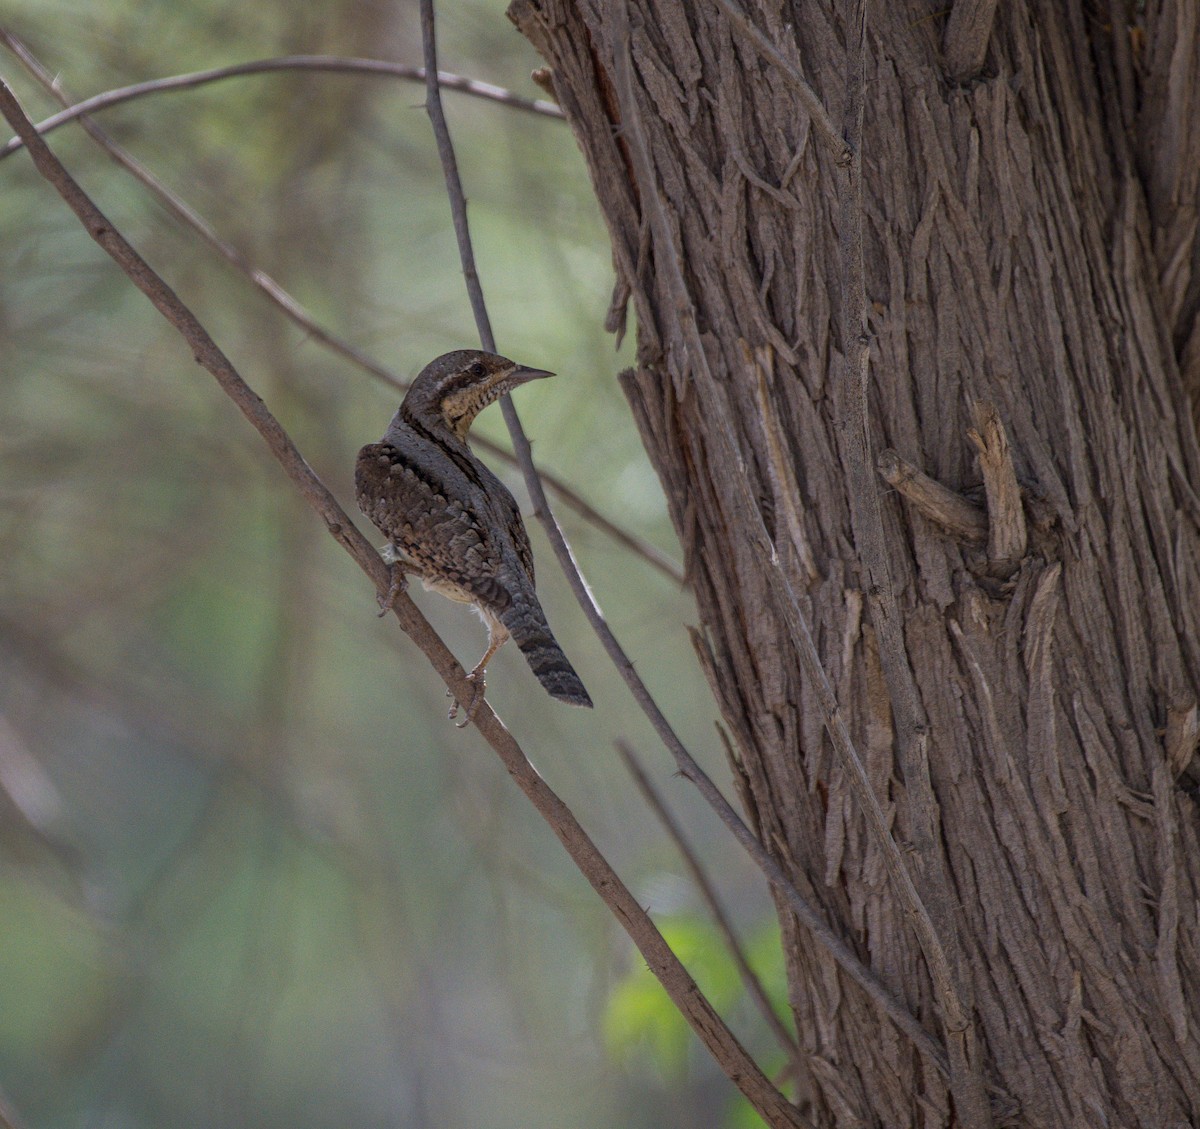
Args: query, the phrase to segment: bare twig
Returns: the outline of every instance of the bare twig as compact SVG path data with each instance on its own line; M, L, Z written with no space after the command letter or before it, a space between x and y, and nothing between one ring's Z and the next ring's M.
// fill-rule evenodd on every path
M948 1069L945 1054L912 1014L858 958L795 887L676 735L604 618L550 510L533 463L531 450L514 407L507 397L501 403L534 506L570 586L602 644L660 739L674 758L680 773L692 782L786 902L798 920L862 989L898 1026L943 1074ZM448 130L438 99L436 116L431 112L439 149L443 154L447 188L466 279L483 344L494 341L475 267L466 216L466 203ZM834 721L847 745L850 741L827 681L823 682ZM759 517L758 528L773 558L775 553ZM822 677L813 642L808 636L808 647ZM789 619L789 626L807 633L802 621L798 627ZM436 73L436 61L426 60L431 73ZM744 496L748 497L743 476L738 479ZM793 610L798 606L789 586ZM751 500L750 511L759 516Z
M384 366L316 322L304 307L267 273L249 263L234 246L222 238L206 220L90 120L83 116L79 123L108 153L159 198L177 219L193 229L216 251L263 292L270 301L318 343L403 393L408 385ZM632 551L677 583L682 584L684 579L681 567L653 545L613 522L597 510L571 487L552 473L542 471L544 481L572 509L611 538ZM61 85L32 54L27 45L14 35L0 28L0 42L5 43L47 90L65 104L71 103ZM481 447L515 466L516 460L512 452L480 435L475 442Z
M37 126L40 134L47 133L51 122L58 124L77 119L81 127L116 161L158 198L177 220L193 230L216 252L256 286L279 309L315 341L386 383L402 389L404 385L394 374L349 343L323 328L275 279L249 262L235 246L223 238L207 220L84 114L87 103L74 103L59 79L40 62L25 42L1 27L0 40L21 62L35 79L55 98L72 109L70 116L58 115ZM24 144L18 138L12 151Z
M208 370L261 435L310 504L321 514L329 530L379 585L381 593L386 593L388 569L353 526L335 500L309 468L285 431L270 413L261 399L249 388L193 314L108 221L43 142L8 87L0 81L0 109L28 147L37 170L54 186L91 236L186 339L197 362Z
M986 54L998 0L954 0L943 36L943 49L948 77L955 82L963 82L973 77L982 67Z
M882 477L911 503L924 516L955 537L971 543L982 543L988 539L988 517L980 508L923 472L890 448L881 452L876 461L877 468Z
M615 745L636 785L681 855L703 900L707 906L734 962L744 986L797 1073L806 1070L800 1057L802 1053L794 1037L777 1014L759 978L750 965L743 947L708 875L682 829L646 773L631 745L623 740L617 740Z
M792 884L775 858L766 850L679 739L607 623L579 569L546 500L519 418L507 397L501 403L535 509L571 589L605 649L639 705L685 777L692 782L785 901L796 918L843 969L944 1075L947 1069L946 1055L914 1016L859 959ZM430 96L437 109L432 118L440 151L449 155L444 164L447 189L468 288L473 289L472 306L479 312L477 326L485 348L494 340L479 286L467 224L465 197L453 157L453 148L435 91ZM850 743L828 683L824 681L828 714L846 744ZM774 553L759 518L758 526L769 553ZM815 646L809 637L807 646L817 665ZM428 63L431 73L436 73L436 63ZM806 631L801 622L797 630Z
M677 1008L724 1071L768 1124L803 1125L807 1120L769 1080L690 981L692 997L676 994L668 980L654 970ZM465 201L456 160L438 89L435 22L433 0L421 0L420 10L427 83L426 108L430 118L451 201L453 219L466 286L483 347L495 352L496 344L477 271L467 223ZM504 397L501 405L539 515L553 527L552 543L571 554L549 510L536 470L532 466L529 445L509 397ZM702 1000L705 1012L695 1005Z
M0 111L25 142L40 173L53 185L92 236L185 339L198 362L210 372L266 442L269 449L338 542L349 552L382 596L390 593L390 570L355 527L260 398L249 387L188 308L115 229L71 177L42 140L7 86L0 80ZM558 837L578 867L629 934L675 1004L754 1105L772 1125L805 1127L809 1124L760 1071L705 998L650 919L563 802L544 781L486 701L479 702L473 718L475 726ZM403 629L422 650L457 699L471 693L464 671L405 593L399 593L392 608Z
M846 442L845 458L852 531L866 573L865 597L879 643L880 660L891 699L913 846L922 883L920 896L906 866L893 872L926 960L937 998L950 1061L950 1086L960 1118L968 1129L988 1129L992 1123L976 1038L972 999L958 940L956 915L942 851L938 811L929 775L926 719L904 642L902 622L890 573L887 544L871 451L868 400L870 349L864 277L861 143L865 101L866 21L864 0L855 0L848 20L843 133L850 149L850 160L839 165L841 173L837 180L839 249L842 283L841 333L845 373L835 388L834 403ZM889 833L885 857L899 857L896 845Z
M440 95L440 78L436 63L436 32L433 0L421 0L420 8L426 79L426 110L429 116L445 180L451 200L451 213L466 290L483 348L494 353L496 344L477 269L467 220L466 205L454 150ZM504 396L504 406L510 405L510 397Z
M268 273L254 266L199 213L87 117L79 117L80 126L116 161L157 197L179 221L192 229L211 247L264 294L270 302L317 343L402 393L408 388L406 382L357 347L325 328ZM680 585L684 584L683 568L655 546L606 517L563 480L549 471L542 471L543 481L579 516ZM20 38L0 27L0 39L45 89L67 106L72 101L59 80L49 72ZM514 466L517 462L512 452L484 436L477 436L475 444Z
M190 89L226 79L250 75L291 71L312 71L371 75L424 83L424 68L382 60L315 55L301 55L261 59L225 67L151 80L97 94L36 124L38 132L44 135L81 116L151 95ZM443 73L437 77L442 86L529 113L561 120L564 116L562 110L552 102L522 98L501 87L455 74ZM0 147L0 159L22 147L23 142L17 137Z

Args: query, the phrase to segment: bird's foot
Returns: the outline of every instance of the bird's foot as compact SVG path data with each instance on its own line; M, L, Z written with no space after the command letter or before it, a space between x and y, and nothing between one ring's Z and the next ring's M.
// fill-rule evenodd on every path
M483 669L477 668L466 676L467 680L474 686L470 701L466 706L465 714L462 720L455 722L457 728L464 728L472 722L479 705L484 699L486 684ZM448 719L454 722L462 705L456 698L448 712ZM452 696L448 689L447 696Z
M396 561L389 563L390 585L386 594L378 595L377 600L380 610L378 614L381 618L393 609L396 599L407 587L407 579L404 568Z

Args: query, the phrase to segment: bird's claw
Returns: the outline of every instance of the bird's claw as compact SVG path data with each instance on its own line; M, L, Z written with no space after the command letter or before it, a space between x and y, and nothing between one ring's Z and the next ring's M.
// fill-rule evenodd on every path
M377 595L377 600L380 610L378 614L381 618L393 609L396 599L407 587L407 578L403 569L397 562L389 563L390 585L386 594Z
M448 712L448 720L454 721L457 728L464 728L472 722L479 705L484 699L486 684L483 670L476 670L467 674L466 678L473 686L473 692L462 721L455 721L461 704L456 697ZM447 696L452 696L451 691L447 690Z

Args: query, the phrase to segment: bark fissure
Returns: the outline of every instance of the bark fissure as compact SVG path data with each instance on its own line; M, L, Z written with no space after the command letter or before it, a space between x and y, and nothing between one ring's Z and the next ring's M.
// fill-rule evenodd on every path
M737 750L763 839L851 946L917 1014L932 1022L937 999L924 957L884 869L884 856L822 728L819 688L803 674L766 547L750 536L727 476L739 472L780 553L891 834L904 845L930 841L944 864L988 1081L1011 1098L995 1115L1021 1126L1181 1126L1200 1122L1200 873L1194 801L1174 785L1195 754L1200 592L1200 459L1191 412L1200 390L1200 248L1196 237L1200 158L1200 35L1194 4L1151 0L1131 27L1116 6L994 5L980 74L970 86L946 86L941 24L872 5L862 153L863 264L874 377L868 400L870 442L975 507L987 496L986 528L958 507L966 536L953 536L890 491L882 496L881 517L903 651L912 667L934 805L933 829L912 816L913 765L899 757L906 724L894 718L852 504L836 383L854 342L837 330L843 309L837 164L800 91L807 84L837 122L845 112L847 29L839 6L814 2L678 5L633 1L632 67L646 100L639 113L669 233L650 234L617 98L600 96L615 66L610 7L584 0L521 0L513 16L550 63L612 236L618 275L638 314L638 366L622 383L665 491L702 617L701 659ZM954 1125L947 1081L925 1067L781 908L793 1006L810 1068L800 1093L818 1124ZM993 405L1007 448L976 418L977 405ZM668 249L682 263L686 310L669 278ZM740 14L768 41L772 55L735 23ZM997 463L980 469L973 427ZM689 361L682 365L675 343L694 332ZM1005 536L981 551L982 533Z

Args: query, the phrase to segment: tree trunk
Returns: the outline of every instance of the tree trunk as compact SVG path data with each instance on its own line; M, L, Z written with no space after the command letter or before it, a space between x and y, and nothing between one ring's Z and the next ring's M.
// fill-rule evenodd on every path
M1022 1126L1182 1126L1200 1123L1200 860L1195 801L1178 783L1196 748L1200 575L1200 464L1190 399L1200 390L1200 247L1196 244L1200 145L1200 31L1195 0L1150 0L1131 27L1123 4L1009 2L993 5L957 0L947 28L947 5L870 5L866 38L862 187L872 443L891 484L879 478L889 571L901 621L900 667L888 666L854 506L844 303L846 214L838 211L844 170L804 109L795 75L803 75L837 124L844 119L858 28L832 0L742 0L750 29L712 2L516 0L509 14L550 64L556 91L586 156L612 239L618 279L613 325L633 298L639 361L623 384L667 497L703 622L698 647L724 720L738 741L744 803L796 885L946 1047L955 1041L924 950L825 728L750 515L729 489L728 441L737 451L762 520L779 549L870 780L945 945L975 1034L995 1121ZM793 1010L808 1063L796 1097L817 1126L979 1124L941 1074L781 908ZM946 77L971 70L972 34L986 48L981 73L960 87ZM652 156L653 184L631 148L635 128ZM916 681L913 718L897 704L903 678ZM771 433L784 443L783 471L768 454Z

